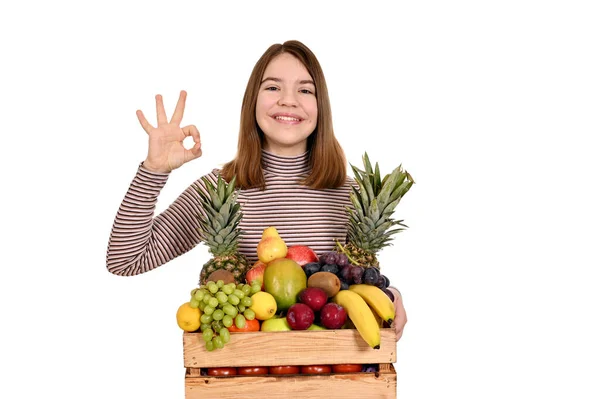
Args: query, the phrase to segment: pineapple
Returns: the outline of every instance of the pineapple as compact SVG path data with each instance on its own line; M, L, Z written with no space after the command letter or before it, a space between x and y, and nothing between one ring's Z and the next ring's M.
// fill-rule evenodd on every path
M346 254L351 263L365 267L380 267L376 255L381 248L390 245L391 236L408 227L403 224L403 220L395 220L391 218L395 208L414 183L411 175L399 166L381 180L379 166L375 163L375 170L373 170L366 152L363 159L365 170L361 170L352 165L351 166L360 189L353 188L350 198L355 209L348 208L349 215L347 244L343 246L337 242L337 250ZM390 229L394 226L399 226L398 228Z
M249 263L246 257L238 251L238 240L242 233L238 226L242 216L237 198L238 192L235 188L235 176L228 185L219 175L216 187L207 179L203 178L208 196L200 188L196 187L201 199L201 204L205 213L198 216L200 223L199 229L203 242L208 246L213 258L203 265L200 275L200 284L205 284L208 277L212 272L221 269L231 272L237 284L245 282L245 274L249 267Z

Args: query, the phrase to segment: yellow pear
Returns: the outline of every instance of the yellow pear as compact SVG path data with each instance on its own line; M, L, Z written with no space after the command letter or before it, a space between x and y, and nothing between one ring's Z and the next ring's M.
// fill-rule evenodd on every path
M287 246L284 241L279 235L275 227L269 227L263 231L262 237L257 246L257 253L259 260L265 264L275 259L284 258L287 254Z
M264 230L261 238L264 239L270 237L278 238L280 239L281 238L276 228L272 226L271 226L265 229L264 229Z

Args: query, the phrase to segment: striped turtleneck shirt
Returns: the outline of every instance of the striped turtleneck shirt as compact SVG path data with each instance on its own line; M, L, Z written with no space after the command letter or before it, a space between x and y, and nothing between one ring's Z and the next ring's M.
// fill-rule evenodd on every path
M337 240L344 243L346 239L348 215L345 207L352 207L349 197L354 180L349 177L341 188L315 190L299 184L299 180L307 175L310 170L307 152L299 156L285 157L262 151L262 162L266 186L264 191L258 188L240 190L238 198L243 216L239 226L244 233L239 242L239 250L253 264L257 259L256 248L265 227L274 226L288 246L307 245L318 254L331 250ZM129 276L147 272L189 251L201 242L197 216L202 212L199 194L195 187L204 187L201 178L191 185L163 212L154 217L154 212L158 196L167 181L169 174L149 172L141 164L120 206L111 231L107 252L107 269L113 274ZM216 169L205 176L215 185L220 170Z

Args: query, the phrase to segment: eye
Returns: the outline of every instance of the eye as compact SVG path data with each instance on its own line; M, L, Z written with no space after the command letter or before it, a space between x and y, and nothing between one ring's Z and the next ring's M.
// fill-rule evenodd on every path
M268 86L270 87L266 87L265 90L270 91L274 91L278 90L278 88L274 86Z
M300 92L304 94L313 94L313 92L309 89L301 89Z

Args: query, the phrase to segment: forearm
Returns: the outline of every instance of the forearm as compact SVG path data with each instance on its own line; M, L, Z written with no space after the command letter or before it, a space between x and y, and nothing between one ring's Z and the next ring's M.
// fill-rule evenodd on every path
M394 296L394 304L398 303L398 302L402 303L402 297L400 292L396 287L390 286L388 288L392 293Z
M396 339L398 340L402 337L404 328L407 322L407 318L405 309L403 304L402 297L398 289L394 287L388 287L394 296L394 301L395 317L393 325L396 333Z
M152 172L140 166L118 210L109 239L106 262L108 271L114 274L127 276L140 274L151 270L192 249L199 241L194 212L195 199L192 187L188 188L169 208L155 218L154 215L157 199L168 178L168 174Z

